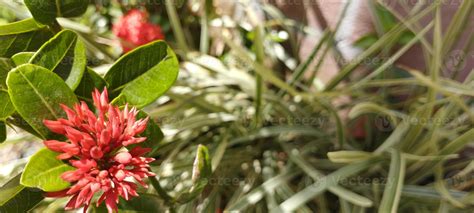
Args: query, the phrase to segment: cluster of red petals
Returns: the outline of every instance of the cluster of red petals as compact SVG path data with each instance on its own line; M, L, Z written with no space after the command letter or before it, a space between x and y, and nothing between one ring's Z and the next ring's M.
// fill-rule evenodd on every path
M136 118L138 111L134 108L129 110L126 105L123 111L109 103L107 89L100 93L97 89L93 94L93 101L98 112L98 116L90 110L85 102L75 105L74 109L61 105L67 115L67 119L62 118L54 121L44 119L44 123L51 131L67 136L67 141L48 140L43 143L51 150L61 153L57 158L68 161L76 170L65 172L60 177L73 185L68 189L58 192L48 193L49 197L59 197L72 196L66 206L66 210L78 208L84 206L85 213L94 194L102 193L97 203L98 207L104 200L109 212L116 212L119 197L129 200L132 196L138 196L136 191L137 187L134 180L147 188L142 179L155 175L149 171L149 164L155 159L142 156L150 149L137 147L127 151L126 146L143 142L146 138L136 136L145 130L149 118L137 120Z
M160 40L164 39L164 36L160 27L160 26L150 23L148 19L148 15L146 11L142 11L137 9L134 9L129 11L126 15L120 18L118 22L114 24L113 29L113 33L123 41L121 41L123 52L127 52L137 47L148 43L156 40Z

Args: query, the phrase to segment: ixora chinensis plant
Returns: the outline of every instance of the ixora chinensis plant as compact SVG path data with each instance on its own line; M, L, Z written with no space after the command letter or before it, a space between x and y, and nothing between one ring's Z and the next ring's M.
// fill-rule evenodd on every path
M130 111L127 104L123 111L109 103L107 89L102 93L95 91L93 95L94 105L98 111L98 117L91 111L85 102L74 106L75 111L65 105L61 106L66 113L68 119L44 120L44 124L54 133L65 135L68 140L64 142L53 140L43 141L47 148L60 154L56 159L67 160L76 169L64 172L61 176L62 179L74 185L70 188L57 192L47 194L53 197L73 196L66 206L66 210L73 209L85 205L85 210L90 205L93 195L99 191L103 192L97 203L97 207L103 201L105 201L108 211L112 212L116 211L119 196L128 200L133 196L138 196L135 183L125 180L131 177L145 187L144 178L155 175L149 171L149 164L155 159L142 156L152 150L149 148L135 147L128 151L125 147L144 142L147 137L135 137L145 130L149 118L135 120L138 112L134 107ZM26 179L31 169L26 166L24 178L20 181L25 185L31 183L34 187L36 181Z
M6 125L18 127L42 139L46 148L40 150L30 158L23 171L0 188L0 212L25 212L31 210L46 197L60 198L66 196L69 200L65 206L66 210L83 207L85 213L90 208L99 211L117 212L122 209L144 211L148 208L155 209L162 199L151 191L140 190L137 183L145 188L152 182L156 192L165 197L170 205L175 202L187 202L200 194L207 182L210 172L210 166L206 146L199 145L193 170L193 185L175 198L167 194L154 179L150 166L158 149L159 142L163 139L163 134L157 124L144 112L140 109L154 102L172 86L177 78L179 67L178 59L172 49L163 41L155 41L135 49L118 59L110 68L104 77L88 66L85 43L75 31L63 30L55 17L71 17L81 15L87 6L88 1L79 0L57 1L44 1L24 0L34 18L24 20L0 26L0 96L1 138L6 139Z

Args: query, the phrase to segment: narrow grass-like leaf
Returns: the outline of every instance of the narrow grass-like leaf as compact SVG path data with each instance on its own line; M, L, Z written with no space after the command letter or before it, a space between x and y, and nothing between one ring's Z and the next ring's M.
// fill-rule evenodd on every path
M360 162L345 166L334 172L322 178L317 182L305 188L279 205L283 211L293 211L303 205L310 200L319 195L325 191L330 187L337 185L338 181L351 176L355 175L360 172L374 165L378 160L374 158Z
M395 213L398 211L398 207L404 182L405 174L405 160L402 155L397 149L392 151L391 159L390 170L388 174L388 179L384 190L383 197L381 203L379 207L379 212L387 212Z
M329 160L336 163L351 163L366 160L374 156L371 153L362 151L336 151L334 152L328 152L327 155Z
M328 190L338 196L345 201L348 201L355 205L366 207L371 207L374 203L369 199L344 188L338 185L334 186L328 187ZM295 150L291 151L287 146L282 143L280 143L284 148L286 152L289 156L291 161L297 165L307 174L315 181L319 181L325 176L317 170L310 164L306 161L304 159L300 154L295 152Z
M232 212L235 211L242 211L248 207L255 204L261 200L267 192L271 192L281 185L285 183L295 176L300 172L291 171L287 170L281 174L274 177L266 181L261 185L257 187L241 198L226 209L226 211Z

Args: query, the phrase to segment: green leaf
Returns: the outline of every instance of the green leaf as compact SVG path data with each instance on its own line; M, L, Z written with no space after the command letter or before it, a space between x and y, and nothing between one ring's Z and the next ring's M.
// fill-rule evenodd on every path
M28 8L35 19L39 22L45 24L49 24L53 22L56 17L74 17L82 15L86 11L88 6L89 0L60 0L62 1L54 0L25 0L24 2Z
M407 31L403 32L403 33L399 39L399 42L397 42L401 45L405 45L408 44L411 40L415 38L416 36L413 32L409 31Z
M61 160L57 159L58 153L57 153L45 148L39 151L32 156L29 161L25 168L21 177L20 183L25 186L30 187L38 188L44 191L49 192L59 191L65 189L70 186L70 183L65 181L60 177L63 173L67 171L74 170L75 168L64 163Z
M157 41L136 49L120 58L110 69L104 79L109 83L109 87L112 95L117 95L120 91L120 98L130 104L138 107L142 107L151 103L166 92L173 84L177 77L179 69L178 61L175 54L165 42L161 41Z
M19 66L9 73L7 80L8 90L11 100L17 111L28 124L37 132L45 138L51 134L50 132L43 124L43 119L50 119L54 120L64 116L65 114L60 107L60 104L64 104L70 106L77 102L75 95L59 76L42 67L36 65L29 64Z
M5 122L1 121L0 122L0 143L2 143L6 140L7 136L7 132Z
M159 147L160 143L162 140L164 136L159 126L151 119L147 122L147 127L144 132L139 135L142 137L146 137L147 139L143 142L137 145L141 147L149 148L153 149L146 155L150 156L154 156ZM148 115L142 111L141 110L137 116L138 119L140 119L148 117Z
M162 201L157 195L151 194L141 194L137 197L132 198L128 201L121 199L121 200L118 205L118 208L122 210L130 210L136 212L165 212L165 208L162 205Z
M353 176L362 171L374 165L379 159L374 158L367 160L347 165L328 175L320 179L320 181L313 183L280 204L280 208L285 212L289 212L293 211L312 199L318 195L324 192L330 187L337 186L338 181Z
M208 184L208 180L212 173L212 168L207 147L203 145L199 145L197 150L196 157L194 162L192 175L193 185L188 192L183 193L179 195L175 200L179 203L185 203L189 202L193 199L200 195L205 186Z
M7 89L6 83L6 79L9 71L14 67L14 65L10 59L6 58L0 58L0 89Z
M249 206L253 206L263 198L266 193L276 190L276 188L281 186L289 181L294 177L302 173L293 169L287 169L280 174L266 181L245 195L241 197L234 203L230 204L230 206L225 209L225 212L240 212L244 210Z
M63 78L67 85L73 90L78 86L82 78L87 63L85 46L82 41L78 39L78 35L72 31L67 30L63 30L42 46L30 60L29 62L43 67L47 69L51 70Z
M34 20L34 19L30 18L29 19L25 19L17 22L15 22L0 26L0 35L12 35L24 33L46 28L46 26L38 23Z
M7 91L5 90L0 90L0 121L3 121L15 112L15 109L13 105L10 100L10 97Z
M35 206L41 201L43 200L42 192L39 190L25 187L19 184L21 175L17 175L17 176L13 178L8 182L0 188L0 213L19 212L27 212Z
M397 21L394 15L389 11L379 4L375 4L375 16L377 17L381 24L383 28L383 32L387 32L393 28L397 23Z
M10 124L12 124L35 136L39 138L42 138L45 137L40 134L23 119L18 113L15 113L6 121Z
M118 213L125 212L166 212L166 208L162 204L163 202L157 195L144 193L140 193L138 197L134 197L127 201L121 197L117 206L119 210ZM104 201L100 206L96 207L95 205L91 205L89 213L106 213L108 212Z
M45 42L52 37L52 33L48 29L46 26L40 25L36 23L34 19L26 19L21 21L12 23L5 25L0 25L0 57L10 57L15 54L19 52L30 51L36 50Z
M389 171L387 183L385 187L383 197L379 208L379 212L390 212L395 213L397 212L398 206L400 199L404 181L405 175L405 160L401 153L397 150L393 150L391 157L390 171Z
M368 49L371 46L376 43L378 39L379 39L377 35L373 33L370 33L360 38L356 41L354 42L354 46L364 49Z
M83 75L81 81L78 86L75 90L75 94L84 99L91 101L92 99L92 93L96 88L100 90L102 90L106 85L106 83L104 79L92 69L86 66L86 70Z
M370 158L373 157L373 154L369 152L359 151L350 151L344 150L342 151L328 152L327 155L329 160L336 163L351 163L365 160Z
M21 52L12 56L12 60L16 66L18 66L24 64L29 63L30 59L34 56L35 52Z

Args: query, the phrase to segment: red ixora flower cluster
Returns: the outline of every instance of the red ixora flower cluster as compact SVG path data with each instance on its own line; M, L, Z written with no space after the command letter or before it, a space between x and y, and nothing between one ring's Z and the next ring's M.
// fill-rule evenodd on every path
M145 130L149 118L136 120L138 111L133 107L130 111L126 105L123 111L109 103L107 89L100 93L97 89L93 94L93 100L98 112L97 116L90 110L85 102L75 105L74 110L64 105L61 106L67 115L67 119L62 118L55 121L49 120L44 120L44 124L52 131L66 136L68 140L64 142L53 140L44 141L45 146L54 151L61 153L57 159L69 160L70 164L77 169L63 173L60 177L73 185L64 191L47 193L48 197L59 197L72 196L65 209L74 209L83 206L85 213L95 193L103 193L96 203L98 207L104 200L109 212L117 211L117 204L120 196L127 200L134 196L138 196L136 191L137 187L133 179L145 187L144 178L156 175L149 171L149 164L155 159L142 156L151 149L136 146L129 151L124 147L126 146L143 142L146 138L136 136Z
M124 16L120 18L118 22L114 24L113 29L114 34L121 39L122 49L127 52L137 47L148 43L153 41L158 40L164 39L164 36L160 27L160 26L150 23L148 19L148 15L146 11L142 11L137 9L132 9Z

